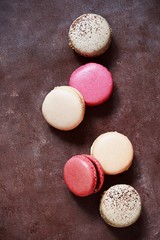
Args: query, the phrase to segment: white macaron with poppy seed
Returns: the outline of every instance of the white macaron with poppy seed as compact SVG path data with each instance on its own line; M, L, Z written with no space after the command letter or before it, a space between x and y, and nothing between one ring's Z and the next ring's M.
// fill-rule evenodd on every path
M69 31L69 46L82 56L89 57L94 57L98 56L102 54L109 48L111 40L111 29L106 19L99 15L91 13L87 13L89 14L84 14L78 17L71 25Z
M129 226L136 222L139 217L141 213L142 205L140 196L138 193L132 186L124 184L119 184L111 187L106 191L103 194L100 203L100 208L99 208L101 216L106 223L114 227L120 228Z

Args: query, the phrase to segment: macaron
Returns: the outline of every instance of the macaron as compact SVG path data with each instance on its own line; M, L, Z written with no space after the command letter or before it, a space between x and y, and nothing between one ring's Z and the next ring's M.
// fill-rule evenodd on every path
M73 49L79 54L86 57L95 57L100 55L104 53L109 47L111 40L111 29L106 19L99 15L91 13L87 14L84 14L78 17L71 25L69 31L69 46Z
M89 155L81 154L83 155L76 155L70 158L66 163L64 167L63 176L64 174L64 180L69 190L74 194L80 197L84 197L93 194L97 192L101 189L102 186L104 181L104 173L102 168L99 162L93 157Z
M85 111L85 104L84 99L80 92L77 90L71 87L67 86L59 86L61 87L56 87L51 91L48 93L43 102L42 107L42 113L44 117L48 124L52 125L51 126L60 130L65 130L63 131L71 130L77 127L82 121L84 117Z
M129 226L136 222L139 217L141 213L142 206L141 199L139 194L132 186L124 184L119 184L113 186L103 193L100 203L100 208L99 206L100 214L101 216L106 223L114 227L121 228Z
M105 67L100 64L94 63L88 63L84 65L83 65L78 68L72 73L70 77L69 84L70 86L75 88L83 95L86 105L91 106L95 106L101 104L107 100L110 96L112 92L113 88L113 83L112 74Z
M133 147L129 139L124 135L120 133L116 132L108 132L99 136L93 143L91 147L91 155L95 157L100 163L103 169L106 174L113 175L121 173L127 170L131 166L133 159L134 154Z

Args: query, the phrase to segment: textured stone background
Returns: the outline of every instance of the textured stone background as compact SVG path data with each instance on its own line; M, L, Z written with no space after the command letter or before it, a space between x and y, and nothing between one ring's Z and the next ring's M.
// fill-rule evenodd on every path
M160 122L159 118L160 108L160 4L158 0L120 0L109 0L105 1L93 0L22 0L0 0L0 240L108 240L160 240L160 234L160 139ZM41 110L41 105L45 96L54 86L67 84L70 75L75 68L90 61L101 63L112 72L115 85L113 94L109 101L100 106L87 108L85 119L77 129L69 132L62 132L49 127L42 117ZM104 187L100 193L86 198L79 198L72 195L65 186L62 175L63 167L67 159L75 154L88 153L91 145L97 136L105 132L116 130L128 136L134 145L135 153L134 163L128 172L115 176L106 176ZM100 14L107 19L113 30L113 39L110 49L102 56L95 59L86 59L75 54L68 46L68 29L73 20L80 15L89 12ZM106 225L100 217L98 209L100 197L103 191L117 183L127 183L135 187L141 195L143 203L143 214L137 223L127 229L115 229Z

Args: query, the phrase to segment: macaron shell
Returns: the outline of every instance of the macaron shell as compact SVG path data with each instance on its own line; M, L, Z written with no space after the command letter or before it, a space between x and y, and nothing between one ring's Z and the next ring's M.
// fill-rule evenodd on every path
M74 87L68 86L62 86L59 88L66 90L66 91L70 91L70 92L75 94L79 96L79 99L82 105L83 114L85 114L85 103L84 98L80 92L76 89Z
M91 155L93 155L100 163L103 169L106 174L113 175L121 173L127 170L131 166L133 159L134 152L133 151L133 147L129 139L124 135L120 133L116 132L108 132L99 136L93 143L91 147Z
M82 197L87 196L93 193L94 193L95 188L97 181L97 177L96 170L92 162L86 157L82 155L77 155L75 156L74 156L67 161L64 167L64 180L67 186L71 192L78 196Z
M42 113L46 121L52 126L60 130L65 130L65 131L74 129L76 127L81 123L84 117L85 109L85 103L83 99L83 97L77 90L73 90L73 88L68 86L63 86L59 87L56 87L51 91L48 93L43 102L42 107Z
M104 221L111 226L120 228L129 226L136 222L139 217L141 213L142 207L141 199L137 191L132 187L128 185L124 184L119 184L113 186L103 193L100 203L100 214Z
M69 85L74 88L76 89L83 95L86 105L91 106L95 106L101 104L107 100L110 97L113 90L113 81L111 73L105 67L100 64L94 63L88 63L84 65L83 65L75 70L72 74L69 81Z
M82 56L89 57L95 57L100 55L105 52L108 48L110 44L111 40L111 29L106 19L99 15L90 13L88 14L84 14L78 17L71 25L69 31L69 46Z
M102 167L98 160L93 157L94 156L89 155L85 155L94 165L96 169L97 175L98 175L97 178L97 182L98 182L94 191L95 193L98 192L101 188L104 182L104 172ZM99 183L98 181L99 179Z

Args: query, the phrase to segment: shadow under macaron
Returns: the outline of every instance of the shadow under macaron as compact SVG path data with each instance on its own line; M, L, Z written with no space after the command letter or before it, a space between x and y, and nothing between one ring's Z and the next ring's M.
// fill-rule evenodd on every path
M85 144L86 142L86 137L85 122L86 120L84 116L84 120L81 122L79 126L78 126L74 129L67 131L60 130L55 128L51 126L50 127L51 132L61 139L62 139L62 141L73 144L74 145L80 146Z
M84 118L82 122L75 128L71 130L67 131L60 130L50 126L49 127L52 133L54 134L64 141L70 143L74 145L81 146L87 143L89 148L92 143L92 140L90 140L90 136L92 135L92 131L94 131L94 122L98 119L103 119L108 116L109 117L117 111L120 103L120 99L117 87L114 84L114 89L109 99L102 104L95 106L86 106L86 108ZM87 155L90 152L86 152Z
M103 191L105 191L112 186L118 184L127 184L132 186L137 179L138 179L140 174L137 172L138 166L137 168L138 162L138 160L136 155L134 155L133 161L131 165L128 170L122 173L115 175L109 175L105 174L104 183L100 191L103 195Z
M73 50L74 51L74 55L76 59L79 63L81 65L82 65L86 64L90 62L94 62L102 65L109 69L110 69L115 65L117 60L119 57L119 52L118 45L114 38L112 37L111 43L109 47L106 51L106 52L99 56L95 57L85 57L80 55ZM74 68L73 72L75 70Z
M96 193L95 193L85 197L79 197L71 193L78 206L93 219L93 218L97 218L99 211L99 205L101 196L99 192L98 192Z
M95 106L86 106L86 108L84 118L82 122L77 127L73 129L68 131L64 131L53 128L55 127L50 127L51 131L59 137L68 142L70 142L76 145L81 145L87 142L85 141L88 140L88 135L92 133L93 128L91 127L94 125L94 121L98 119L104 119L105 117L109 117L117 112L120 104L120 98L119 94L118 89L114 83L114 88L112 93L109 99L102 104Z
M148 219L146 211L143 207L143 204L142 206L142 211L140 216L138 220L133 224L127 227L121 228L116 228L106 224L105 222L107 229L108 230L112 232L116 237L116 239L134 240L142 240L142 235L144 240L144 236L148 237L147 236L148 223Z

